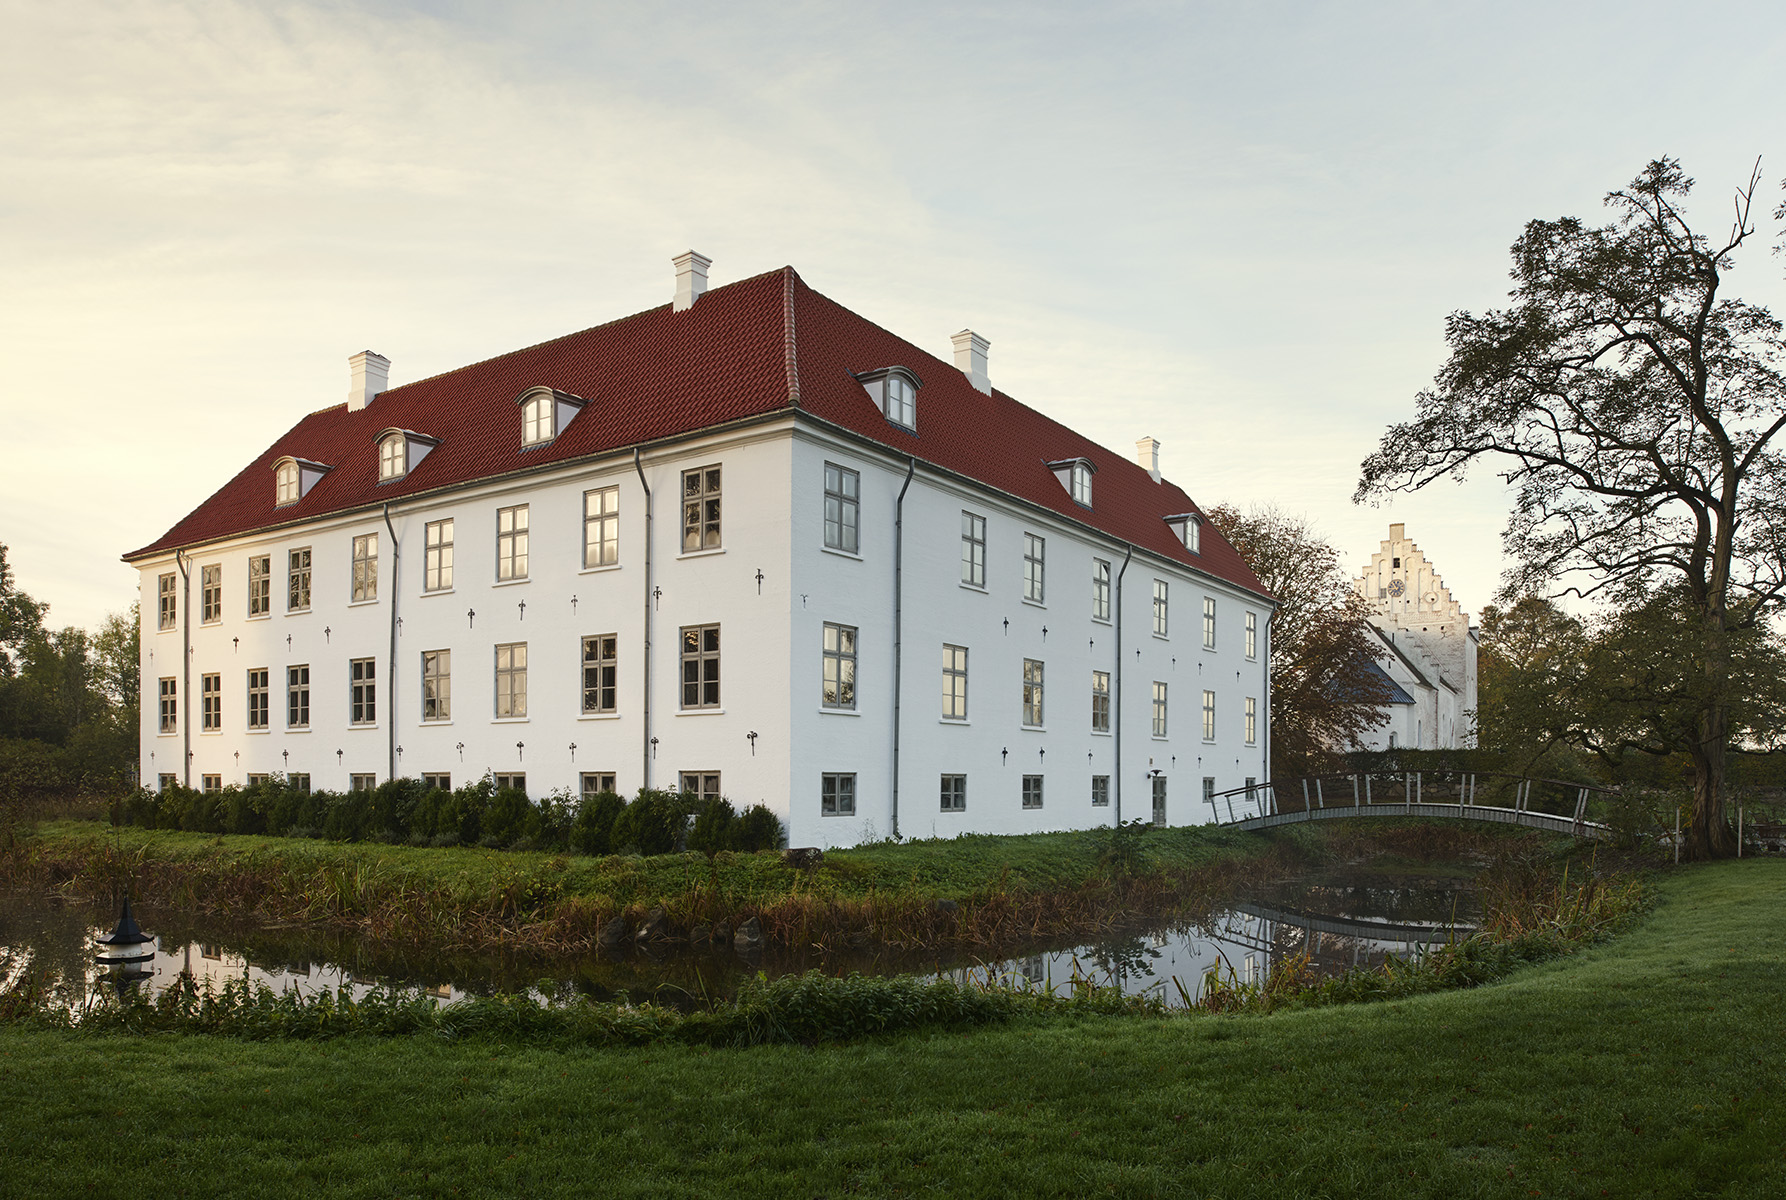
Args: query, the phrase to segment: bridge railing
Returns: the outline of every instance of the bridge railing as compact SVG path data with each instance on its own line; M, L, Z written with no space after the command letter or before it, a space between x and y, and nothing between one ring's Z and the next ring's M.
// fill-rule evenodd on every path
M1205 795L1217 823L1233 823L1251 818L1332 808L1431 805L1508 809L1517 812L1542 813L1579 822L1589 819L1596 800L1617 795L1616 790L1589 784L1496 772L1450 771L1375 772L1333 773L1258 783Z

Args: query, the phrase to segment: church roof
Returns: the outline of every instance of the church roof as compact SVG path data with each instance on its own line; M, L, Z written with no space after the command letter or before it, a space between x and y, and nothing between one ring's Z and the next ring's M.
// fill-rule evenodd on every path
M619 452L705 430L788 413L835 427L931 466L978 482L1096 531L1266 597L1270 594L1213 524L1203 522L1199 555L1189 551L1163 518L1200 511L1182 489L999 391L981 394L961 371L810 288L790 266L709 291L682 313L663 306L382 392L358 412L339 405L307 415L200 506L151 543L124 556L127 560L426 496L450 488ZM542 386L588 401L547 445L523 449L515 402L526 389ZM922 380L916 433L890 423L853 375L896 365L910 368ZM380 484L376 438L391 427L416 431L440 442L406 476ZM272 464L288 455L332 466L295 504L275 508ZM1084 509L1061 487L1049 463L1084 457L1098 470L1094 508Z

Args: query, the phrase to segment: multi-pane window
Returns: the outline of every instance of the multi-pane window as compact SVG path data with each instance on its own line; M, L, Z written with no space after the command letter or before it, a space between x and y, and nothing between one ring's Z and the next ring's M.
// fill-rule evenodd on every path
M425 788L447 791L452 791L451 777L450 773L438 772L424 772L421 776L421 782Z
M351 773L350 778L350 792L372 791L377 788L377 776L373 773Z
M1215 779L1211 777L1202 777L1202 794L1204 802L1209 805L1213 813L1215 806Z
M1110 802L1109 775L1092 775L1091 780L1091 803L1093 807L1108 807Z
M246 727L251 730L265 730L270 725L269 671L266 667L247 670L247 708Z
M495 716L499 718L517 718L527 716L527 642L500 644L495 647Z
M1214 649L1216 645L1216 601L1214 597L1205 597L1203 603L1202 632L1202 646L1207 649Z
M1092 675L1091 698L1091 731L1105 733L1110 732L1111 706L1110 683L1110 672L1093 670Z
M682 472L683 533L682 551L688 552L719 548L721 543L721 468L718 464Z
M822 653L823 658L822 707L853 710L856 706L856 660L857 630L853 627L830 623L824 623Z
M422 652L422 710L421 719L425 721L445 721L451 719L451 650L437 650Z
M201 778L202 790L207 793L221 792L223 787L221 774L203 774Z
M1111 564L1107 561L1094 558L1092 582L1092 617L1100 621L1109 621L1111 614Z
M886 406L885 414L889 420L908 429L915 429L915 389L910 381L899 375L894 374L887 377L885 383Z
M1246 697L1244 701L1244 740L1247 745L1256 745L1257 723L1256 697Z
M1152 794L1152 812L1153 824L1158 827L1165 827L1168 822L1167 810L1168 794L1168 780L1163 774L1155 773L1151 776Z
M380 481L398 478L406 474L406 438L399 434L392 434L380 441Z
M962 511L962 543L961 582L976 587L984 587L986 582L986 522L984 517Z
M551 441L555 436L555 396L545 395L528 398L522 405L523 431L523 446L529 446Z
M1167 713L1168 684L1162 681L1154 681L1152 687L1152 737L1163 738L1168 736Z
M177 680L173 677L162 677L159 681L159 732L164 733L172 733L177 731L178 712L177 693Z
M1023 809L1041 809L1043 805L1043 775L1023 775L1022 780L1022 798L1021 805Z
M1042 726L1044 714L1043 693L1044 665L1041 661L1025 659L1023 663L1022 708L1022 724L1026 726Z
M250 787L267 783L270 777L267 773L262 773L248 772L245 777L245 784Z
M294 665L287 668L287 728L308 728L310 721L310 669L308 665Z
M721 798L720 773L716 771L686 771L679 773L679 790L704 800L716 800Z
M1244 628L1245 632L1245 656L1249 661L1257 658L1257 617L1255 613L1249 611L1245 616Z
M248 565L248 616L252 618L271 615L270 595L271 574L270 567L270 556L250 557Z
M1084 463L1075 463L1071 470L1071 494L1075 502L1087 508L1092 507L1092 474L1090 468Z
M206 625L221 622L223 613L222 589L222 564L215 564L201 567L201 622Z
M175 628L177 617L177 598L176 575L169 573L158 576L157 597L157 611L158 629L169 630Z
M680 631L681 641L682 689L681 705L682 709L717 708L720 704L720 625L684 626Z
M372 658L350 659L350 722L354 724L370 724L376 722L376 660Z
M607 634L582 638L582 688L581 711L585 714L614 714L617 710L617 634Z
M580 777L580 795L587 800L604 793L616 793L616 775L612 772L581 772Z
M351 600L355 602L376 600L377 590L378 536L374 533L354 537L352 543L352 571Z
M452 518L426 523L425 531L424 591L436 591L451 589L453 585L453 559L454 525Z
M827 462L824 466L824 543L827 548L856 553L859 548L859 513L860 485L858 472Z
M1165 637L1169 634L1168 593L1168 582L1156 579L1153 583L1152 604L1153 631L1156 636Z
M619 487L615 485L584 492L584 544L583 565L585 569L612 566L618 564L618 538L619 528L618 499Z
M288 612L306 611L311 607L312 553L309 547L291 550L288 555Z
M286 777L286 782L288 787L302 794L308 794L311 790L311 775L307 772L291 772Z
M967 776L963 774L943 774L940 778L940 812L965 812L966 796Z
M504 581L528 578L529 522L529 505L520 505L497 509L497 580Z
M856 775L852 773L823 773L821 785L821 816L854 816L856 809Z
M492 778L493 787L498 790L512 790L526 793L526 776L524 772L510 772L508 773L493 773Z
M296 464L288 461L280 464L276 467L276 506L281 507L295 503L300 497L299 482L299 471Z
M1042 603L1045 598L1045 538L1025 532L1023 569L1024 577L1024 600Z
M158 775L158 790L162 792L166 792L178 785L178 775L171 773L163 773Z
M1202 737L1204 741L1215 741L1215 727L1216 723L1215 712L1215 692L1211 690L1204 690L1202 694Z
M944 719L966 720L968 716L968 651L966 647L944 644L942 658L942 715Z
M208 673L201 675L201 730L208 732L220 731L222 727L222 691L220 674Z

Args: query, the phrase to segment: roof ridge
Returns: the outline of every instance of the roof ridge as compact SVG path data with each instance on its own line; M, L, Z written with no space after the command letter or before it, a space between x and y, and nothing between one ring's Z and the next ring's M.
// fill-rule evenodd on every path
M794 283L803 283L793 267L789 265L783 268L784 350L789 403L796 409L801 408L801 398L798 365L798 352L793 294Z

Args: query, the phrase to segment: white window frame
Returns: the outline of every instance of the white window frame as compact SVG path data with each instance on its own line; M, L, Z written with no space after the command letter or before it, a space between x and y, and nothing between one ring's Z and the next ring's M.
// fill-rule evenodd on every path
M270 596L271 573L270 568L270 555L250 557L248 564L248 597L247 616L252 619L271 615Z
M848 711L856 710L857 685L856 681L858 636L858 628L825 621L822 636L822 681L821 706L826 709Z
M681 472L683 521L682 552L686 554L722 548L722 464L711 464Z
M939 790L939 811L946 813L962 813L966 811L967 775L944 773L940 775Z
M1257 743L1257 702L1255 697L1247 696L1244 700L1244 741L1246 745L1254 747Z
M378 585L378 534L374 532L355 536L352 540L352 562L350 603L376 601Z
M173 573L165 573L158 576L157 595L157 630L172 630L177 627L178 615L178 603L177 576Z
M685 711L722 708L721 675L721 626L717 623L703 625L683 626L679 631L681 674L680 708Z
M1070 489L1073 500L1078 504L1089 509L1092 505L1092 472L1085 462L1075 462L1071 468L1070 473L1071 485Z
M1092 578L1092 618L1097 621L1108 622L1111 618L1111 593L1112 565L1109 561L1094 558Z
M163 734L175 733L178 729L178 684L177 677L160 677L158 688L158 731Z
M617 793L617 776L615 772L579 772L579 794L582 799L587 800L604 793Z
M494 672L495 688L493 716L497 719L518 719L527 717L528 669L527 641L496 644L494 648Z
M1202 645L1204 649L1212 650L1216 649L1216 598L1211 596L1205 596L1203 604L1202 633Z
M852 817L856 815L857 788L857 775L853 772L826 772L821 774L820 813L821 817Z
M310 725L310 669L308 664L288 665L286 670L287 712L287 729L308 729Z
M307 546L288 550L288 563L287 612L307 612L311 609L313 574L313 557L311 548Z
M1215 741L1216 719L1216 694L1214 690L1205 689L1202 694L1202 741L1211 742Z
M721 773L717 771L679 771L678 791L696 796L703 800L722 798Z
M349 724L359 726L375 725L377 720L377 667L375 657L349 659L350 686Z
M203 673L201 677L201 732L220 732L222 728L222 690L220 673Z
M453 589L453 573L454 519L450 517L425 523L424 592L449 591Z
M619 485L612 485L584 492L584 536L583 569L618 566L619 517L618 508Z
M1245 658L1250 661L1257 661L1257 614L1250 611L1245 614Z
M245 728L251 730L266 730L270 728L270 668L249 668L246 673L246 713Z
M1109 733L1111 729L1111 673L1106 671L1093 670L1091 692L1091 731L1095 733Z
M944 643L942 663L942 720L966 721L969 716L968 668L969 652L967 647Z
M910 380L897 373L889 373L884 381L885 401L884 414L889 421L906 429L916 431L916 389Z
M379 442L379 472L381 482L401 478L407 474L407 438L401 434L389 434Z
M1021 789L1021 809L1026 810L1042 810L1045 804L1045 783L1044 776L1037 774L1027 774L1022 776Z
M520 504L497 509L496 576L498 582L520 581L529 578L529 504Z
M553 394L547 393L528 398L521 404L522 430L522 446L525 448L549 443L556 438L556 399Z
M1152 686L1151 728L1153 737L1163 739L1168 737L1168 683L1155 680Z
M580 708L582 715L614 715L617 711L617 654L618 634L608 633L581 638L581 668Z
M299 468L295 462L287 461L277 464L275 471L275 507L284 507L294 504L301 498Z
M824 462L824 496L823 509L824 543L826 548L852 554L859 554L860 540L859 508L860 504L860 472L829 462Z
M223 590L222 577L223 569L221 564L201 565L201 624L207 625L221 623L223 616Z
M1045 604L1045 537L1025 531L1023 556L1024 588L1023 597L1025 601L1038 604Z
M1169 585L1167 581L1155 578L1153 582L1152 598L1153 635L1164 638L1169 636Z
M447 721L451 720L451 649L421 651L421 720L425 722Z
M1044 689L1045 665L1043 661L1025 658L1023 662L1022 691L1022 726L1029 728L1042 728L1045 723Z
M962 510L962 569L961 582L969 587L982 588L986 587L986 572L987 530L985 517Z

